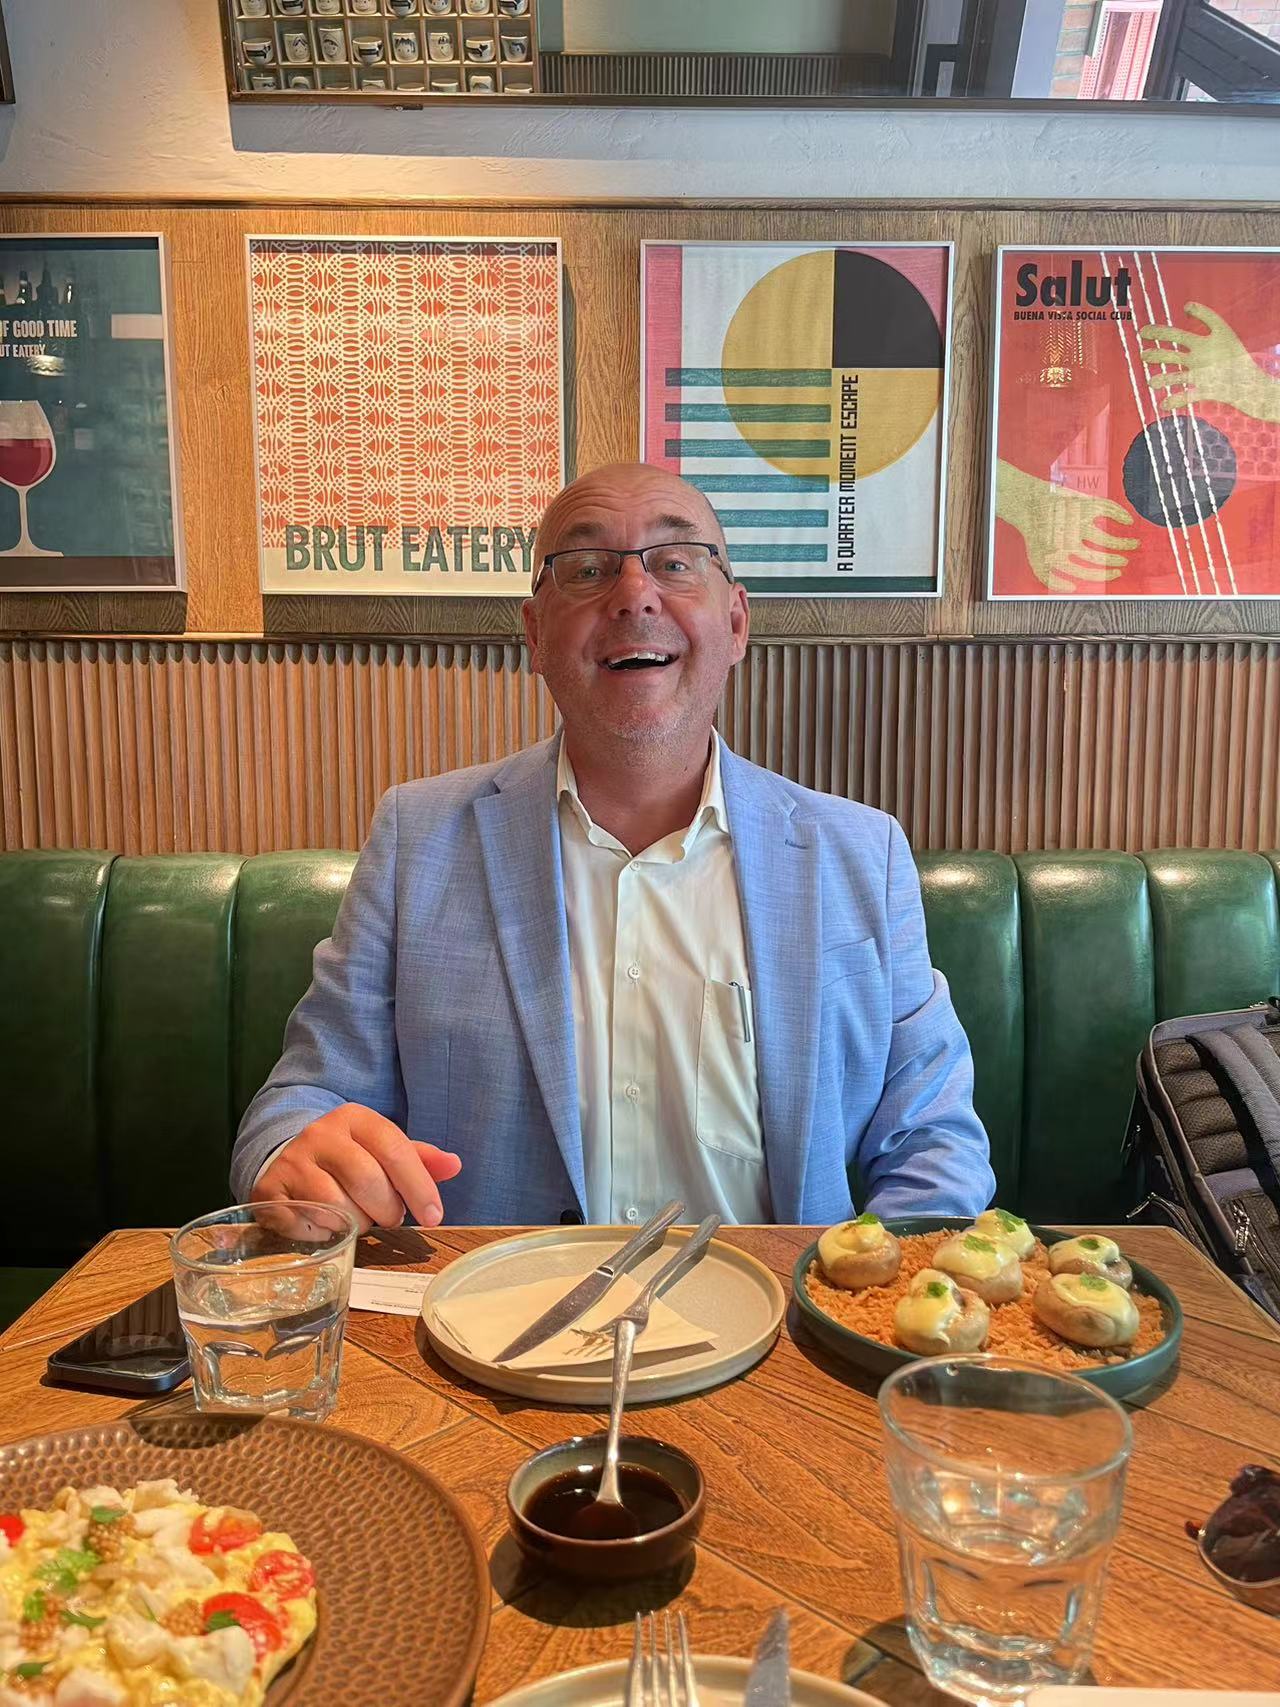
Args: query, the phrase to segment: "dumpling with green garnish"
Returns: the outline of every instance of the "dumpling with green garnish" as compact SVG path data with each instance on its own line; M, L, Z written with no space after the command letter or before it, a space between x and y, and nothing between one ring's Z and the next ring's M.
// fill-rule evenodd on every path
M959 1287L950 1276L937 1269L925 1267L913 1277L906 1293L898 1302L894 1316L894 1334L902 1346L922 1356L970 1352L982 1349L986 1344L990 1322L989 1306L975 1293Z
M974 1221L972 1230L979 1235L1000 1240L1011 1246L1021 1260L1027 1260L1035 1249L1036 1238L1026 1220L1008 1211L993 1206L982 1212Z
M1021 1295L1023 1288L1023 1272L1016 1250L1002 1240L969 1231L957 1233L943 1242L934 1254L933 1264L991 1305L1012 1301Z
M901 1261L901 1250L898 1240L875 1214L869 1212L825 1230L818 1240L818 1259L824 1275L833 1286L853 1291L887 1284L897 1276Z

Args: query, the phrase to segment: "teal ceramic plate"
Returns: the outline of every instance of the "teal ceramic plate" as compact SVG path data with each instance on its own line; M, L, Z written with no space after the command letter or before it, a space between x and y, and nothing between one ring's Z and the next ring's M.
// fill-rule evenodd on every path
M1116 1398L1131 1396L1161 1378L1176 1360L1182 1332L1183 1315L1179 1302L1168 1284L1125 1252L1133 1271L1135 1289L1160 1300L1166 1335L1154 1348L1125 1362L1074 1371ZM914 1354L869 1338L841 1325L817 1306L807 1291L806 1276L817 1254L816 1240L800 1256L793 1271L793 1294L805 1326L819 1342L849 1362L881 1377L914 1360ZM921 1217L886 1221L887 1228L897 1236L966 1228L971 1219L958 1217ZM1031 1229L1046 1246L1072 1235L1033 1224Z

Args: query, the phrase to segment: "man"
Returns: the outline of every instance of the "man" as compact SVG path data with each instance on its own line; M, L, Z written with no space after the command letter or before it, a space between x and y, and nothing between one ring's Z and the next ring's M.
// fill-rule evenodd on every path
M930 970L916 869L899 825L884 813L804 789L732 755L712 730L727 672L745 655L749 613L713 509L700 492L662 469L625 464L592 471L557 496L538 529L534 591L523 610L533 669L544 677L563 720L563 735L500 762L403 785L383 797L330 939L316 948L313 984L289 1022L283 1057L245 1115L233 1159L233 1187L242 1198L323 1200L348 1206L363 1225L470 1223L638 1222L675 1195L695 1219L715 1209L735 1221L834 1222L851 1214L851 1168L868 1207L883 1213L977 1213L993 1192L986 1136L972 1108L972 1058L942 978Z

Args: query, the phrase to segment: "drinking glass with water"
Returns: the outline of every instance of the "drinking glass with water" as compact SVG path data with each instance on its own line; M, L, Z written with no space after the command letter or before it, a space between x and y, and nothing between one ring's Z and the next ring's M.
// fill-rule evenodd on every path
M1133 1431L1124 1410L1102 1391L1076 1376L992 1356L930 1358L904 1366L884 1381L879 1397L889 1481L896 1516L908 1635L931 1683L973 1702L1016 1702L1037 1687L1078 1681L1089 1662L1109 1552L1117 1528Z
M278 1411L320 1422L330 1414L336 1401L357 1228L354 1216L332 1205L299 1202L251 1204L214 1212L185 1225L170 1240L178 1307L189 1349L197 1405L201 1410Z

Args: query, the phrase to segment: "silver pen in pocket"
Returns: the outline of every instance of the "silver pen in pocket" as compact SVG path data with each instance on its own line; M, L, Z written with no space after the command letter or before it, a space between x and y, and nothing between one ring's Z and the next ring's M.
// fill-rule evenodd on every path
M746 987L738 981L730 981L731 985L737 992L740 1009L744 1040L749 1045L752 1041L752 1035L749 1016L749 1007Z

